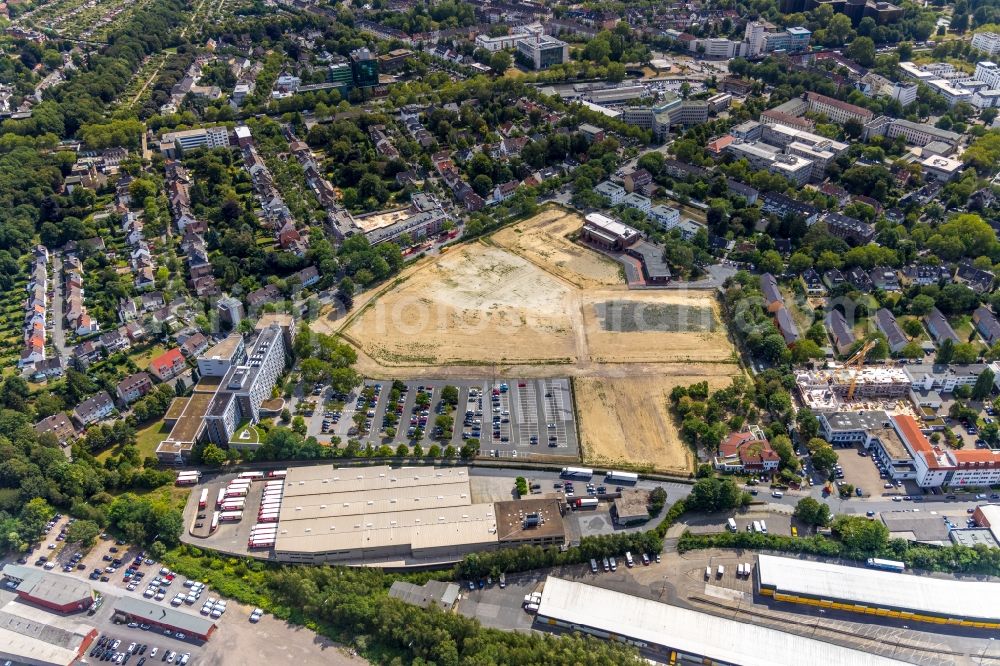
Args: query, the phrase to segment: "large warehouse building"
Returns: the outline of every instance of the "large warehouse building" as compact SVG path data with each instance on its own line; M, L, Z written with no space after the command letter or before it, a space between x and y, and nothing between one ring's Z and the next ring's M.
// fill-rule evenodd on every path
M720 666L770 666L789 663L831 666L903 666L904 662L753 624L728 619L551 576L546 579L536 618L536 627L553 626L631 644L654 654L664 663L711 663Z
M424 467L394 468L383 466L338 469L331 466L290 467L286 477L274 553L279 561L309 563L350 560L357 561L423 559L456 560L466 553L496 548L498 543L496 514L493 503L474 504L471 497L468 468L462 467L438 469Z
M2 574L4 580L13 582L16 586L15 590L20 598L50 610L62 613L76 612L86 610L93 602L93 593L89 584L78 579L18 565L8 564L3 567Z
M758 592L775 600L878 616L941 624L995 629L1000 627L1000 584L926 577L775 556L759 555L756 571Z

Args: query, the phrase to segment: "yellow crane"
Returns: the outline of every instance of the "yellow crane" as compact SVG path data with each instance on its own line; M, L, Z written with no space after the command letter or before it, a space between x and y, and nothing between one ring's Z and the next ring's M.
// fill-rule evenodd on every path
M858 351L845 361L842 370L846 371L853 368L855 371L851 376L850 385L847 394L847 400L852 401L856 387L858 372L863 365L867 355L878 343L874 340L867 340Z

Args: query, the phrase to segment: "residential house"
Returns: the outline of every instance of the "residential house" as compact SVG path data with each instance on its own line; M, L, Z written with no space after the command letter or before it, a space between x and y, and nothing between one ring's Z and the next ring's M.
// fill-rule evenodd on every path
M123 404L128 405L138 400L152 390L153 386L152 380L148 373L144 372L137 372L125 378L117 384L116 391L119 401Z
M890 267L884 266L876 266L869 272L869 276L875 288L885 291L896 292L901 291L901 286L895 270Z
M50 433L57 439L60 444L64 446L76 437L76 430L69 415L65 412L59 412L41 420L33 425L33 430L39 435Z
M118 317L123 324L138 318L138 310L134 301L129 298L123 298L119 300Z
M624 188L616 184L609 181L604 181L593 188L596 193L608 199L612 207L621 203L627 193Z
M908 285L916 285L920 286L935 285L942 281L947 282L951 282L951 276L947 268L940 266L910 264L901 270L903 281Z
M894 315L887 308L881 308L876 313L875 319L877 328L886 336L889 348L892 353L897 353L903 349L908 343L908 339L898 324Z
M928 330L936 342L940 345L944 340L949 339L956 344L961 341L943 314L935 306L924 318L924 322Z
M990 309L985 306L980 306L973 312L973 321L977 330L989 345L993 345L995 342L1000 341L1000 322Z
M624 177L624 187L628 193L641 191L645 187L653 183L653 177L646 169L637 169Z
M110 396L107 392L102 390L95 395L81 402L73 411L73 417L81 426L85 426L108 417L114 411L114 404Z
M130 340L118 330L116 329L102 334L99 338L100 343L108 354L114 353L128 349L131 345Z
M845 276L847 280L854 288L863 293L869 293L873 291L875 287L870 275L863 269L859 267L849 269Z
M780 459L759 427L751 427L748 432L733 433L719 445L719 455L714 458L714 465L717 470L730 472L742 472L771 473L777 471L780 463Z
M792 345L797 342L800 336L798 329L787 308L782 307L775 312L775 319L778 329L785 341L787 345Z
M40 360L34 364L32 378L36 381L42 381L62 376L64 373L64 367L61 358L56 357Z
M98 341L89 340L80 344L73 348L73 359L78 369L84 370L91 364L101 358L101 348Z
M254 291L247 295L247 305L251 308L258 308L265 304L279 300L281 296L281 291L275 284L269 284L262 288Z
M628 207L637 209L641 212L645 213L649 212L651 205L650 199L635 192L632 192L623 197L622 204Z
M760 287L765 300L767 312L773 313L784 307L784 301L777 284L776 278L771 273L766 273L760 276Z
M151 292L140 295L142 311L147 312L157 310L165 306L165 304L162 292Z
M183 372L187 366L183 355L180 349L174 348L153 359L150 363L148 369L154 376L162 382L170 380Z
M801 279L807 295L823 295L826 291L821 277L815 269L809 268L802 273Z
M828 213L824 219L830 234L843 239L856 245L865 245L873 241L876 234L874 225L851 217L834 213Z
M825 324L837 353L843 356L848 355L856 340L852 330L843 314L840 310L834 309L827 314L825 320Z
M730 194L734 194L743 197L747 205L753 205L757 201L759 194L758 190L750 186L731 178L727 178L727 183Z
M318 270L315 266L309 266L294 274L293 277L298 277L301 287L309 287L319 282L320 278Z
M977 293L981 294L990 292L992 288L994 280L994 274L986 270L976 268L969 263L963 263L958 266L956 278L965 284Z
M650 219L658 224L665 230L669 230L677 226L680 222L680 210L660 204L649 209L647 215Z
M780 193L770 192L762 196L763 203L762 208L762 212L773 214L778 217L783 217L786 215L801 216L805 221L807 225L812 225L818 218L819 214L819 210L810 204L798 201Z
M197 332L186 338L181 345L181 351L186 358L196 358L209 347L209 340L202 332Z
M847 283L846 280L840 270L834 268L826 271L823 276L823 280L827 287L831 290L835 289Z

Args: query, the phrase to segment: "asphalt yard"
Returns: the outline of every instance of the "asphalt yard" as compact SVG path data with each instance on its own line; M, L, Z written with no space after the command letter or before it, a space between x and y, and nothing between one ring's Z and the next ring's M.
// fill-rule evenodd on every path
M359 436L361 441L375 446L388 445L395 448L402 444L412 447L418 444L426 451L432 445L461 447L468 439L479 438L482 455L501 458L545 456L578 456L579 446L570 381L564 378L543 379L419 380L403 382L406 387L396 402L392 401L392 380L368 380L364 386L375 389L373 400L367 401L352 393L335 422L319 408L313 420L329 419L327 436L336 435L345 441L349 436L357 413L361 411L365 423ZM451 435L434 433L437 416L448 413L441 404L442 389L448 385L458 388L458 401L452 416L454 420ZM429 403L425 409L418 405L418 395L429 395ZM399 422L393 427L387 417L394 410Z

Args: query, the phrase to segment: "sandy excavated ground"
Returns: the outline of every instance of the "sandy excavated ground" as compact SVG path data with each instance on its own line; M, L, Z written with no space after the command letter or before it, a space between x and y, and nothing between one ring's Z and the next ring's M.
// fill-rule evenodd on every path
M491 237L492 242L513 252L542 268L583 289L624 284L620 265L609 258L570 241L567 236L578 231L582 227L583 219L578 215L559 208L551 208L528 220L503 229Z
M566 236L579 228L583 219L556 208L501 231L486 240L459 246L408 268L394 283L359 300L352 315L340 321L320 319L313 327L324 332L337 331L360 349L358 370L370 376L464 378L482 375L485 366L502 375L522 377L573 376L585 461L652 464L659 469L688 472L695 464L666 408L669 391L673 386L707 380L713 387L726 385L739 370L711 293L658 290L629 291L623 283L616 263L569 240Z
M678 428L667 409L670 392L675 386L707 381L713 390L731 384L735 366L719 365L705 367L706 375L663 374L622 378L586 377L575 379L574 386L584 463L613 467L623 462L638 465L652 465L658 470L686 473L694 469L695 461L692 452L680 439ZM665 368L665 373L670 373L673 368Z

